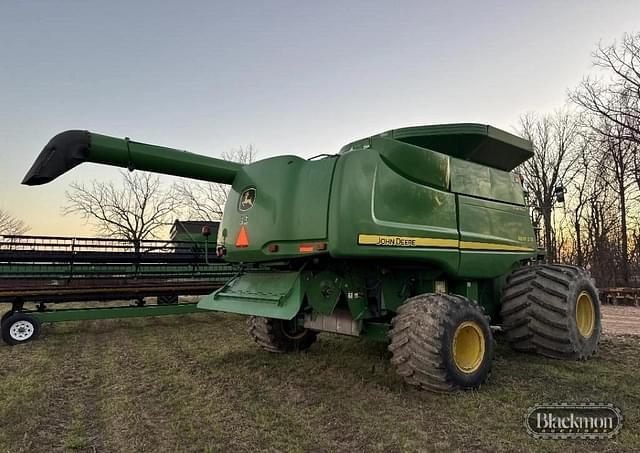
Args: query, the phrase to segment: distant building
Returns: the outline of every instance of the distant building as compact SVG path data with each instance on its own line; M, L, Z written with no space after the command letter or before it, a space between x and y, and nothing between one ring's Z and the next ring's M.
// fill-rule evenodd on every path
M177 241L204 242L205 238L202 234L203 227L209 227L211 231L208 241L215 244L217 238L220 222L218 221L183 221L176 219L170 230L170 239Z

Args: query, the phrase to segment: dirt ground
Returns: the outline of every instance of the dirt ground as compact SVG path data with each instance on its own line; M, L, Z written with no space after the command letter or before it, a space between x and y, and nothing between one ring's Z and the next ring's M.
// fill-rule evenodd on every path
M602 306L602 319L603 333L613 335L627 335L640 336L640 307L605 305L607 306Z
M605 307L605 332L597 356L586 362L561 361L512 352L498 335L494 370L488 384L478 391L439 395L408 388L391 367L385 344L323 333L308 353L275 355L263 352L247 337L243 317L217 313L167 317L63 323L45 326L40 340L16 347L0 345L0 452L106 452L259 451L278 452L371 451L390 452L413 451L558 451L640 451L640 389L638 367L640 360L640 337L611 335L612 330L639 314L630 310L617 321L618 307ZM535 403L564 402L611 402L622 409L626 422L620 434L612 440L592 441L577 440L547 441L530 439L523 426L524 412Z

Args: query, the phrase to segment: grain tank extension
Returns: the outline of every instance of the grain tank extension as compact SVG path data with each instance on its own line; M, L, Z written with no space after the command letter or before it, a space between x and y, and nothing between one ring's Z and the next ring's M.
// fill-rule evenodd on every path
M510 171L533 155L529 141L482 124L448 124L395 129L350 143L338 153L311 160L293 156L279 156L244 165L180 151L82 131L63 132L50 141L22 182L29 185L46 183L84 161L232 184L219 232L217 250L227 261L241 264L242 271L219 290L201 300L198 307L248 315L248 330L260 347L276 353L310 348L319 331L388 340L393 362L407 383L436 392L479 387L487 378L492 363L493 343L489 322L502 326L507 340L516 350L565 359L584 359L595 352L600 332L599 297L586 271L576 267L544 264L536 240L519 177Z

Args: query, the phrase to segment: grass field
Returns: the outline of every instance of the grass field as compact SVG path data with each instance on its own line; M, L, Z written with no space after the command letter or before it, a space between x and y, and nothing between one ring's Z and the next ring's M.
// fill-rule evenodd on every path
M244 332L244 317L220 314L199 314L176 317L66 323L45 327L41 340L17 347L0 346L0 451L15 452L86 451L109 452L132 451L436 451L640 451L640 338L604 337L598 357L588 362L564 362L511 352L498 338L496 362L489 384L479 391L441 395L415 391L405 386L388 362L385 345L323 333L308 354L274 355L258 350ZM523 414L531 404L557 401L584 402L611 402L622 408L626 423L618 438L605 441L539 441L528 437L523 426Z

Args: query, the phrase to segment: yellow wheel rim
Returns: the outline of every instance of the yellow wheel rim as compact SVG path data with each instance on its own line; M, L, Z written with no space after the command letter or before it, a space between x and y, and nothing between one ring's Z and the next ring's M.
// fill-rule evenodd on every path
M578 330L581 335L586 338L591 337L595 326L595 307L592 298L588 292L584 291L578 295L576 306L576 321Z
M466 321L459 325L454 334L453 341L453 356L454 362L458 369L464 373L470 374L478 370L482 363L485 353L485 338L481 328L475 321Z

